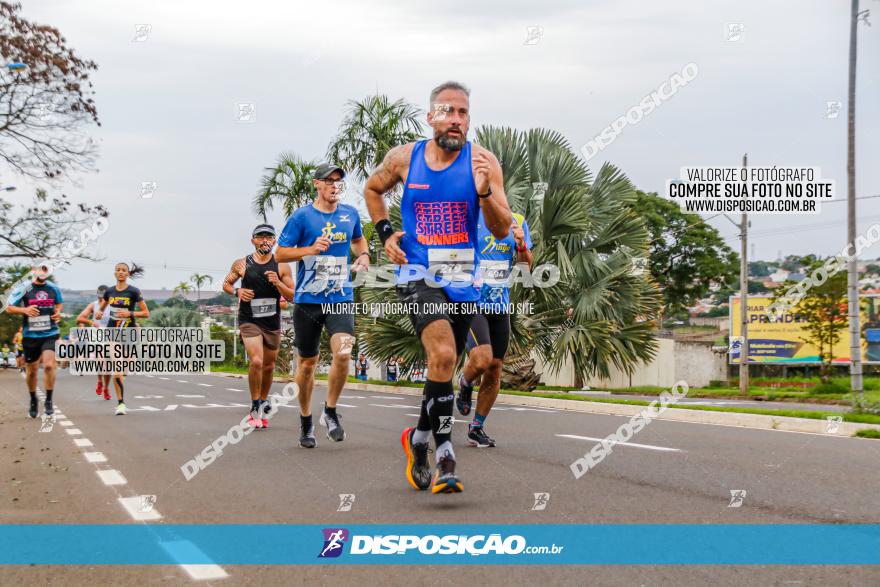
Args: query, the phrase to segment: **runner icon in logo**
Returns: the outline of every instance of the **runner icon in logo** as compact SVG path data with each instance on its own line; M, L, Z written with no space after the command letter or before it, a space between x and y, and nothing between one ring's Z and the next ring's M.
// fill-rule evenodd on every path
M342 528L332 529L322 529L324 536L324 546L318 558L336 558L342 554L344 543L348 538L349 534L348 530Z

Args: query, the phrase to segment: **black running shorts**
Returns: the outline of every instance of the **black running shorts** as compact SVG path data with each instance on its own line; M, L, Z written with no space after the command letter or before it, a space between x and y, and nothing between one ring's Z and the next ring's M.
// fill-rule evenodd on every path
M465 302L450 302L446 293L442 288L429 286L422 280L410 282L397 286L398 296L402 304L406 304L412 309L408 313L416 333L420 337L423 330L427 325L437 320L445 320L449 322L452 328L456 346L456 356L460 355L465 350L465 341L470 324L476 311L476 304Z
M55 342L59 339L58 335L43 337L26 337L22 339L23 352L26 363L32 363L39 361L44 351L55 351Z
M330 336L339 333L345 333L353 336L355 324L354 314L350 312L344 313L329 312L325 313L321 304L307 304L296 303L293 311L294 345L303 359L318 356L322 331L325 326ZM344 307L345 303L340 304L333 304L334 309Z
M467 339L467 350L469 351L479 345L490 344L492 348L492 355L494 359L503 359L508 349L511 331L509 313L478 313L474 318L469 329Z

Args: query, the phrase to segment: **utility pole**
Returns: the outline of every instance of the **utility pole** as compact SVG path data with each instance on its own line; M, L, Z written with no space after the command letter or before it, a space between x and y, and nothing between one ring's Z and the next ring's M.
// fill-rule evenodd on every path
M740 356L740 371L739 375L740 389L740 394L747 397L749 385L749 369L748 365L749 349L747 313L748 293L748 259L747 255L748 215L744 212L741 217L740 229L741 233L741 257L740 280L740 313L742 342ZM743 154L743 168L747 167L747 154Z
M862 372L860 325L860 308L858 286L858 259L855 253L856 227L855 168L855 107L856 85L857 31L859 16L859 0L852 0L849 53L848 90L847 167L847 199L848 203L847 226L847 240L851 254L848 261L848 310L851 364L851 387L854 394L858 394L860 401L864 399Z

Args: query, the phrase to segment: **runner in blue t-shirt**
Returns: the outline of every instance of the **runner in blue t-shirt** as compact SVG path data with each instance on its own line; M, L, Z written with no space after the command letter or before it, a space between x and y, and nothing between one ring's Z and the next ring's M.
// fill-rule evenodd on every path
M479 447L494 447L497 443L484 432L483 424L499 393L503 360L509 344L510 336L509 280L514 263L524 263L531 267L532 261L531 249L532 245L528 224L523 215L514 213L510 233L504 239L497 239L486 228L481 214L478 232L478 265L475 286L481 291L477 314L472 322L467 339L468 360L459 379L459 392L455 403L461 415L468 415L471 410L473 386L480 382L480 389L474 421L470 424L467 437L469 444Z
M53 283L48 281L49 269L48 265L37 265L32 268L33 281L20 291L13 292L6 310L10 315L21 315L23 320L22 329L23 336L22 341L24 359L26 364L26 383L29 394L29 417L36 418L38 414L38 402L36 394L39 365L43 364L45 393L44 412L46 416L54 415L53 395L56 372L55 344L59 337L60 331L58 324L63 306L63 301L60 289Z
M324 327L328 330L333 357L328 379L328 395L319 421L327 428L327 438L340 442L346 437L335 408L348 374L354 338L353 292L349 280L349 272L369 269L368 243L363 236L359 215L354 207L339 203L344 187L345 170L333 164L323 163L316 168L313 182L317 192L316 202L296 210L283 229L275 256L279 262L298 261L293 317L294 343L299 353L296 380L299 390L301 427L300 446L313 449L316 445L311 413L311 398L318 358L321 334ZM356 257L349 270L350 250Z
M486 149L467 141L469 122L469 90L457 82L446 82L431 91L428 121L433 131L432 139L401 145L390 150L365 185L365 200L389 259L400 266L398 277L398 295L403 303L415 305L409 317L427 355L428 373L418 425L404 430L401 439L407 458L406 478L410 485L419 490L431 488L433 493L461 492L463 487L455 472L455 456L451 440L454 398L452 380L456 359L465 348L465 339L480 293L472 286L479 210L484 213L487 225L496 238L506 237L512 220L504 191L502 169L496 157ZM389 221L384 195L399 183L404 184L401 206L402 228L396 232ZM434 434L437 466L432 477L427 461L428 441Z

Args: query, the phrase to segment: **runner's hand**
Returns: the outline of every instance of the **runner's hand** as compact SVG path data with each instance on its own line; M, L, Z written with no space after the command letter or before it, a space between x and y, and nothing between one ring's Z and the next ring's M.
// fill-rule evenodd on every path
M39 309L35 306L29 306L25 311L25 315L29 316L30 317L36 317L40 315L40 313Z
M116 311L119 318L126 319L131 317L131 312L128 310L120 309Z
M56 309L51 316L51 320L56 322L60 322L61 318L61 311Z
M100 311L97 311L95 315L95 319L98 321L102 320L104 312L99 310ZM97 326L98 325L93 322L93 326Z
M320 236L315 241L312 246L316 253L315 254L326 252L329 247L331 243L330 239L324 236Z
M352 272L368 271L370 263L369 255L359 255L355 260L351 268Z
M514 238L517 246L522 246L524 243L524 231L522 227L521 227L514 221L511 226Z
M484 152L479 152L473 157L472 164L473 174L475 182L475 186L478 194L485 194L489 191L490 163L488 158Z
M280 280L277 273L273 271L266 271L264 273L268 281L273 285L277 287L280 282Z
M240 288L238 290L238 296L241 301L250 302L254 297L254 291L250 289Z
M402 265L407 263L407 259L405 254L399 246L400 239L406 234L402 231L397 231L386 240L384 247L386 254L391 262L395 264Z

